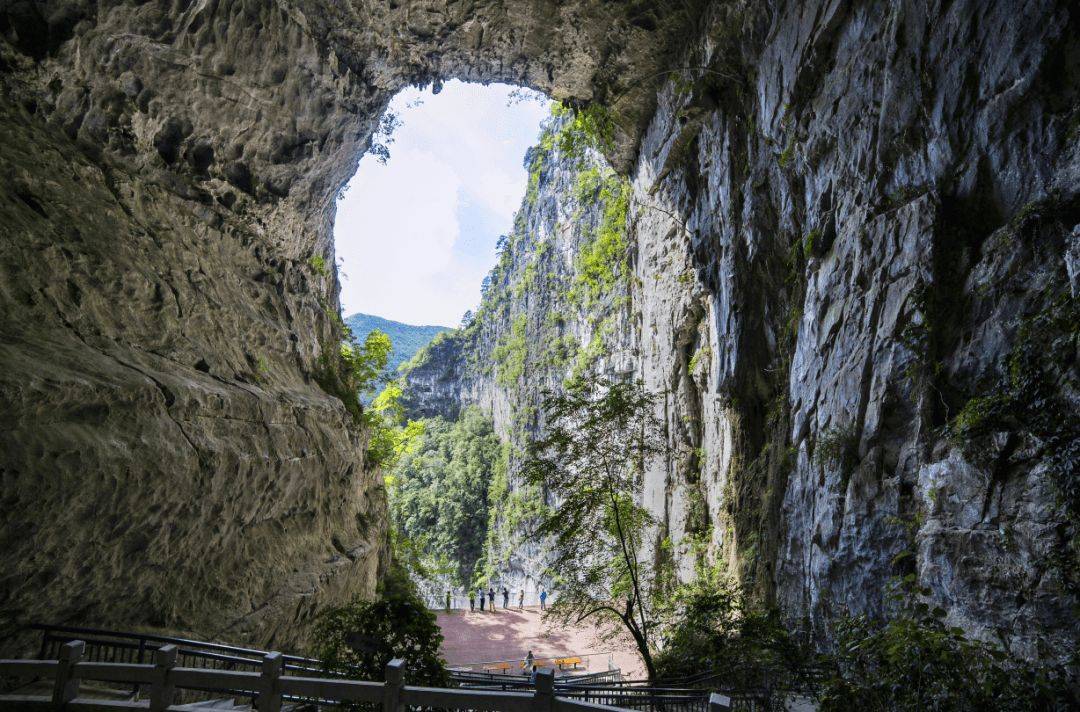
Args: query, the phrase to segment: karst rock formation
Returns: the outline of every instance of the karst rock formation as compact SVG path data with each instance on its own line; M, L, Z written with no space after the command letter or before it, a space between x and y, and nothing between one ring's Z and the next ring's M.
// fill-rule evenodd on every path
M390 98L404 86L457 79L531 86L575 107L605 106L616 126L604 159L628 184L627 236L631 273L601 322L570 313L558 333L603 345L595 370L638 377L662 396L673 456L646 473L644 497L672 542L676 568L687 577L703 547L768 598L815 625L843 612L883 612L888 580L913 573L957 625L1025 655L1063 655L1080 643L1077 324L1080 269L1080 12L1066 0L604 2L597 0L250 0L150 1L15 0L0 3L0 513L0 644L11 650L27 644L18 627L32 621L62 621L179 631L255 644L299 645L317 607L373 591L386 559L386 508L380 473L363 461L367 433L323 385L327 358L336 353L338 304L332 229L336 196L357 165ZM515 385L476 364L516 327L539 349L557 288L576 262L548 255L507 314L492 317L464 361L452 339L413 376L435 413L465 401L484 403L507 430ZM569 251L581 242L566 218L597 221L563 203L570 177L556 154L518 216L525 233L558 234ZM563 378L530 350L530 389ZM520 270L536 254L522 241Z

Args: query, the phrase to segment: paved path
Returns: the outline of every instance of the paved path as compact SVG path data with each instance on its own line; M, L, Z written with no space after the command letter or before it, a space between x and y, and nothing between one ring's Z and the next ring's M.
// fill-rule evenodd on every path
M538 607L504 609L500 607L494 612L437 612L438 622L445 637L441 652L451 666L469 665L500 660L522 660L531 649L537 658L560 657L574 655L587 659L587 670L594 672L608 669L609 652L615 665L623 671L624 677L639 679L644 676L644 668L630 640L602 640L594 626L588 623L564 629L544 622Z

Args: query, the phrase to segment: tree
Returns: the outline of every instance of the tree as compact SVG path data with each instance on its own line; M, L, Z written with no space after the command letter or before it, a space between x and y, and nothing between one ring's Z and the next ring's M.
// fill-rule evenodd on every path
M652 635L656 624L649 582L643 579L643 540L654 519L637 502L645 461L664 452L665 444L653 410L654 399L639 383L602 381L593 387L579 381L560 394L546 396L543 405L547 420L545 435L534 442L521 472L528 483L545 486L557 504L540 522L535 535L555 538L557 555L550 568L559 595L549 614L568 622L595 619L613 634L622 628L633 638L651 680L657 676L652 654Z
M314 655L322 661L327 670L366 680L382 680L387 662L396 657L405 660L406 679L413 685L448 686L448 677L439 650L443 637L435 617L421 600L403 568L396 562L380 585L377 599L368 601L356 600L349 604L321 612L314 628Z
M386 367L393 347L390 337L379 329L374 329L367 334L363 344L353 344L344 340L341 345L341 357L347 367L352 385L357 393L366 393L372 391L385 376Z
M430 562L453 562L452 577L455 586L466 586L470 584L487 535L488 491L502 449L489 418L476 406L463 408L457 421L447 421L440 417L424 419L422 434L398 461L388 482L392 523L403 537L418 545L429 568L442 568Z

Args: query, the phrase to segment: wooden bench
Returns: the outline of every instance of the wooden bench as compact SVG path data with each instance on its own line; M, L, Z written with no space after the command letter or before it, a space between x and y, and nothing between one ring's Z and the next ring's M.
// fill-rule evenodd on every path
M511 668L511 663L507 662L502 662L498 663L494 663L486 665L483 668L484 672L491 672L489 673L501 672L506 675Z
M576 669L583 662L581 658L576 656L559 658L552 661L561 669L571 666Z

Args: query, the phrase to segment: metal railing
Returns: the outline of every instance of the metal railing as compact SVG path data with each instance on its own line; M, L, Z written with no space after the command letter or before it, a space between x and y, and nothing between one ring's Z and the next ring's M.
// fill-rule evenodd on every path
M706 712L709 705L709 692L695 688L646 685L624 686L618 682L603 679L603 673L571 677L555 678L555 688L557 695L589 702L648 712ZM533 689L534 684L528 676L461 672L451 672L451 680L464 688L506 691L524 691Z
M175 644L166 644L154 650L150 663L85 661L86 643L76 639L61 644L57 660L0 660L0 677L37 679L51 683L52 695L0 695L0 706L8 704L26 709L55 709L61 706L67 710L130 709L163 712L171 708L180 690L221 692L252 697L258 712L280 712L284 701L322 706L362 703L382 707L383 712L402 712L408 708L478 710L494 712L617 712L618 708L597 701L568 698L555 689L553 670L538 671L533 693L487 690L416 687L404 685L404 662L396 658L387 666L385 680L380 682L284 674L286 657L274 651L263 655L258 672L178 666L179 650ZM99 681L149 687L148 701L102 701L79 696L80 682L84 680ZM708 704L710 712L730 709L730 699L714 694Z
M90 661L105 662L148 662L154 651L164 645L175 645L178 651L179 661L183 666L227 670L258 670L267 651L255 649L170 636L82 627L35 624L29 627L42 632L39 659L56 659L60 648L66 643L77 639L83 641L86 647L85 658ZM291 671L327 674L320 660L296 655L282 655L284 670Z

